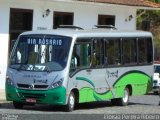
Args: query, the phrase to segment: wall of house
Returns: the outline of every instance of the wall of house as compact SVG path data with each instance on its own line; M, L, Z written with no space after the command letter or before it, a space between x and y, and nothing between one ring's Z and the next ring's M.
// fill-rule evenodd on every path
M98 14L110 15L114 15L116 16L115 25L119 30L135 30L136 28L136 24L135 26L136 21L135 17L136 13L136 10L129 7L108 5L106 4L99 4L93 3L89 4L80 2L78 4L74 2L61 2L50 0L0 0L0 29L0 59L0 89L4 89L5 83L5 79L6 71L8 60L8 56L9 32L9 24L10 8L14 8L31 9L33 10L33 25L32 30L36 30L40 28L52 29L53 27L53 13L54 11L67 12L73 12L74 14L74 25L75 25L88 29L93 28L94 25L97 25L98 19ZM42 15L46 9L51 9L51 14L50 12L49 16L43 18ZM133 19L131 21L125 20L127 19L129 15L133 15Z

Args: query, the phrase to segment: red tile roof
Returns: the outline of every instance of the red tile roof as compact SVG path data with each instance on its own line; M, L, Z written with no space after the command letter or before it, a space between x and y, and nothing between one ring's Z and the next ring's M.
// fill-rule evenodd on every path
M92 2L106 3L111 4L123 5L132 6L148 7L156 8L160 8L160 3L156 3L145 0L80 0L78 1Z

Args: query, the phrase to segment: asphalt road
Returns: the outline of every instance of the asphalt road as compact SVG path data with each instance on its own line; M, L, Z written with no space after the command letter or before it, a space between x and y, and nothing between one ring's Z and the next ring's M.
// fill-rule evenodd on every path
M12 104L13 103L1 103L0 108L0 119L5 120L46 120L44 119L51 120L49 119L54 120L54 119L59 120L85 120L110 119L134 119L132 118L139 119L152 119L152 118L156 119L160 119L160 107L159 103L160 99L158 95L149 94L149 95L138 96L130 97L129 105L124 107L118 106L114 106L109 102L111 101L101 102L87 103L83 104L79 104L76 109L72 112L67 112L63 111L64 107L60 106L42 105L29 106L25 106L24 109L19 110L14 108ZM130 116L125 116L128 115Z

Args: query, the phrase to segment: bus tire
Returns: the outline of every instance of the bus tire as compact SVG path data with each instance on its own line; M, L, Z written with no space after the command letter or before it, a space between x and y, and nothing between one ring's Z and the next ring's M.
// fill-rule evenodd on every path
M19 109L23 109L24 104L22 103L13 101L13 104L14 108Z
M118 106L116 105L121 106L127 106L129 101L129 97L130 93L128 88L126 87L124 91L124 94L122 98L118 98L112 99L111 100L112 105L115 105Z
M118 99L118 104L121 106L127 106L129 101L130 92L128 88L127 87L124 89L124 93L123 97Z
M73 111L75 107L75 96L73 92L71 92L69 96L67 105L66 106L66 111L69 112Z
M158 91L154 91L154 95L158 95Z
M116 99L111 99L111 103L112 105L116 105L117 107L118 103L118 98L114 98Z

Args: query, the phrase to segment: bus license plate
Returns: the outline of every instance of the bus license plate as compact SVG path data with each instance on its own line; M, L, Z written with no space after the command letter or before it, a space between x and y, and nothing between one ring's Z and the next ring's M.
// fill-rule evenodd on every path
M36 99L32 98L28 98L27 97L26 102L31 103L36 103Z

